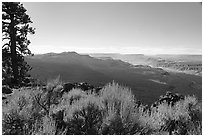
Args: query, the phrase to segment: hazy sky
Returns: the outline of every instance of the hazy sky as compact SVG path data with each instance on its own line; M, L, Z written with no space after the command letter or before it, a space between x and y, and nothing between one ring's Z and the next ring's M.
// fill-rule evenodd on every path
M123 53L162 54L202 54L202 7L200 3L119 3L100 3L102 2L94 3L73 3L69 2L43 3L42 2L34 3L29 3L23 3L33 22L32 26L36 28L36 34L28 37L31 41L30 48L33 53L63 52L64 51L75 51L79 53Z

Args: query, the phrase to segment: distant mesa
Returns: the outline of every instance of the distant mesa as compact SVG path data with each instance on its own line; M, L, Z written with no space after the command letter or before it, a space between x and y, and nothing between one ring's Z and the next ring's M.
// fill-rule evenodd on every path
M79 55L79 54L73 51L71 52L66 52L56 53L52 52L44 54L40 54L43 55L51 56L56 55Z
M66 52L58 53L58 55L68 55L66 54L73 55L80 55L76 52L72 51L70 52Z

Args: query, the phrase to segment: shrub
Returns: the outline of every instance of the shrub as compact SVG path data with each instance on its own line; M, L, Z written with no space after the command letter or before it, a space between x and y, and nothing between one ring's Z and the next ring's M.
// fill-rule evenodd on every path
M56 105L51 107L51 114L53 114L57 117L59 116L55 115L60 113L58 112L61 112L65 110L71 106L72 104L81 99L83 99L87 98L87 94L85 93L80 89L73 89L68 93L64 93L60 100L60 103ZM62 117L61 119L63 119Z
M58 104L61 97L61 93L63 88L62 84L60 80L60 77L55 78L57 79L48 82L46 87L45 98L45 103L48 111L49 110L50 110L51 105L56 104L54 105Z
M102 122L104 107L101 101L97 98L89 95L86 99L80 100L76 102L72 105L70 106L69 111L66 111L65 114L64 120L69 123L69 134L78 134L91 135L100 134L100 130Z
M47 85L45 91L37 87L35 88L21 88L17 90L15 90L13 94L9 97L8 102L7 104L3 104L3 112L2 110L3 116L2 122L3 124L3 134L50 134L54 132L52 128L46 128L45 125L49 127L49 123L53 126L52 121L53 123L52 117L50 117L50 109L52 105L56 105L59 103L60 99L60 92L62 89L61 82L60 84L59 79L57 79L50 82L49 81Z
M39 127L35 129L38 129L34 131L33 132L32 134L35 135L55 135L56 133L56 125L54 120L50 117L46 115L42 118L42 122L40 124L39 122Z
M16 90L13 94L9 99L7 104L3 106L2 111L2 120L3 134L31 134L32 131L29 129L32 129L33 123L35 123L36 120L40 120L40 119L43 115L42 110L37 104L34 99L34 93L37 92L38 92L38 90L22 88L20 90Z
M137 124L137 113L135 101L134 97L131 93L131 90L127 88L119 86L119 85L113 82L105 86L101 91L99 96L101 97L103 103L104 103L106 111L105 112L103 123L103 129L102 134L133 134L137 132L138 125Z
M58 127L58 129L62 130L66 130L66 134L99 134L100 132L100 127L101 125L104 108L103 104L100 100L100 98L92 94L87 94L82 91L83 90L78 89L74 89L68 93L64 94L60 103L57 107L53 108L53 112L55 115Z
M59 104L51 107L51 112L50 112L56 122L56 127L58 132L59 130L61 131L65 130L68 125L67 124L64 120L64 113L66 109L68 111L71 105L75 102L82 98L83 99L87 97L87 96L82 90L78 89L74 89L72 90L68 93L64 93L61 99Z
M134 134L185 134L189 135L202 134L202 114L201 103L193 96L188 96L184 97L179 95L175 95L169 94L161 97L156 105L146 106L138 102L138 105L135 99L131 92L131 90L125 87L120 86L114 82L107 85L101 89L99 94L89 92L85 92L80 89L73 89L68 93L61 94L62 88L61 84L58 79L48 83L45 90L37 87L35 88L21 88L17 90L12 90L14 91L7 99L7 103L3 103L2 108L2 128L3 134L10 135L22 135L26 134L43 135L66 134L90 135L93 134L115 134L119 135L123 134L127 135Z
M161 104L156 107L152 107L151 110L145 111L146 112L140 111L140 123L143 127L147 127L152 132L151 134L154 132L168 132L168 134L182 134L182 135L186 134L195 133L196 131L199 132L199 130L197 131L196 128L199 127L201 120L201 110L198 103L197 99L193 96L188 96L184 98L184 100L177 101L173 106L167 102L165 102Z
M41 90L35 93L35 97L34 95L35 100L39 106L40 107L45 111L47 115L50 115L50 112L52 105L56 105L59 104L59 103L61 99L61 92L63 88L63 87L60 81L59 80L59 76L58 78L54 80L47 83L46 88L45 90Z

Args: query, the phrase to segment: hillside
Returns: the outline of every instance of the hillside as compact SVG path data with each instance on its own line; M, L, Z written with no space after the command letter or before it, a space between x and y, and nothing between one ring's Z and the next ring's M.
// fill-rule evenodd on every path
M167 72L162 69L156 68L152 68L148 66L135 66L124 62L120 60L114 60L109 58L104 60L91 57L88 55L80 55L74 52L62 52L64 53L57 54L53 53L38 55L31 57L27 57L26 60L33 68L30 73L33 77L38 78L43 81L55 78L60 75L63 82L86 82L91 84L95 86L102 86L109 82L115 81L122 85L126 86L132 89L133 94L137 96L141 101L149 104L155 101L160 95L165 94L168 90L173 92L177 92L186 95L190 95L195 94L200 100L202 93L202 78L198 76L191 75L180 73L176 73Z

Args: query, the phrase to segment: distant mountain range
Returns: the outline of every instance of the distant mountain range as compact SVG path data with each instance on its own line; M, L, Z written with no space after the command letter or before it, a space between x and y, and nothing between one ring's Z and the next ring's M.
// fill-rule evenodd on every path
M119 59L119 54L115 54L110 56L104 56L92 57L88 55L81 55L74 52L64 52L59 54L55 53L41 54L30 57L26 57L26 61L34 68L30 72L32 76L41 80L46 81L50 79L53 79L60 75L63 82L86 82L95 86L102 86L108 83L113 81L117 82L122 85L131 88L133 93L136 97L138 99L145 103L150 104L157 100L160 95L165 95L166 91L170 91L180 93L185 95L190 94L190 95L195 94L200 100L202 96L202 77L194 75L179 73L168 72L160 68L154 68L141 63L143 65L134 65L129 62L121 61L123 60ZM141 61L142 59L147 60L148 58L141 54L136 58ZM134 59L135 55L129 55Z

